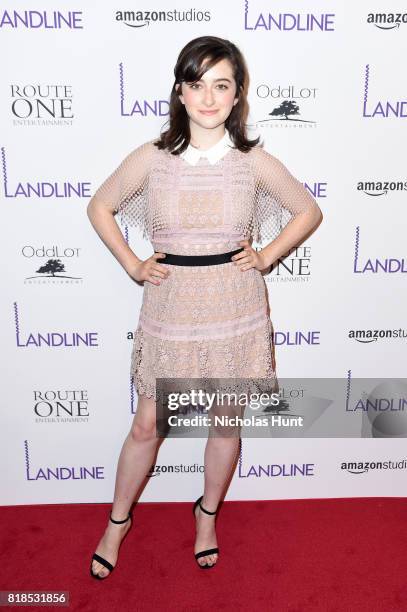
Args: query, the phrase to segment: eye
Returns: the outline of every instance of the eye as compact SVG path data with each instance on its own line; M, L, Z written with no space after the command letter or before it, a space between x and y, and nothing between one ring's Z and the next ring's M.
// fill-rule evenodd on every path
M187 85L192 89L199 88L200 86L200 85L196 83L192 83ZM227 90L228 88L228 86L224 84L219 84L216 86L220 88L223 90Z

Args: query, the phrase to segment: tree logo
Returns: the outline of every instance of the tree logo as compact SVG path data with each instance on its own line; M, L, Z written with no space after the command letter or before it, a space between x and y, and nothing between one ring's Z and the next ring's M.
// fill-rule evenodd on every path
M36 271L37 275L42 275L46 277L59 278L75 279L79 279L81 277L68 276L65 272L65 264L59 259L47 259L49 260ZM31 277L27 277L27 279L38 278L38 276L33 276Z
M300 115L299 105L293 100L283 100L278 107L274 108L272 112L267 114L273 118L258 121L258 123L263 123L271 121L293 121L305 123L315 123L317 122L298 118L293 118L293 116Z

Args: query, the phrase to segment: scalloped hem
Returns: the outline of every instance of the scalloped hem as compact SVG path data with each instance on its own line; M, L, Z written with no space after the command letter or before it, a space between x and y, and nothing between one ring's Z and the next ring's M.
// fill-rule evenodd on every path
M175 391L189 393L194 390L202 390L207 393L236 393L236 395L246 395L266 393L279 393L279 386L275 368L275 356L273 338L273 326L269 317L267 323L267 342L269 349L267 357L266 377L253 377L215 376L211 377L208 373L205 366L201 363L201 370L204 375L192 377L169 377L168 381L173 381L176 386ZM161 393L157 394L156 382L146 370L143 358L144 338L142 326L138 325L134 337L130 368L134 386L137 395L156 400L161 399ZM177 387L176 383L177 379L183 380L182 384ZM215 385L217 381L223 381L219 386ZM189 384L191 380L195 381Z

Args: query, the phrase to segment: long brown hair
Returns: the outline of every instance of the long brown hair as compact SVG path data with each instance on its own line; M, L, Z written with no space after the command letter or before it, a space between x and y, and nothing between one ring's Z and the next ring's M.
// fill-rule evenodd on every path
M190 141L189 117L176 89L177 84L184 82L193 83L200 80L205 72L223 59L227 59L231 63L236 84L236 97L240 97L225 122L225 127L229 132L232 141L237 149L245 153L259 143L260 137L254 140L247 140L245 120L248 114L247 91L248 83L248 73L245 61L241 52L231 41L213 36L202 36L192 40L184 46L179 55L174 69L175 81L171 90L169 113L169 128L161 134L159 140L154 143L159 149L166 149L175 155L182 153L187 147ZM202 61L206 59L204 67Z

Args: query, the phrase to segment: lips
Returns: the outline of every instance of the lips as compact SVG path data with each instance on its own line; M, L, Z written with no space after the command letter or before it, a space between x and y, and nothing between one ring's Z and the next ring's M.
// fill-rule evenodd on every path
M213 115L217 113L219 111L215 110L217 111L201 111L199 112L205 115Z

